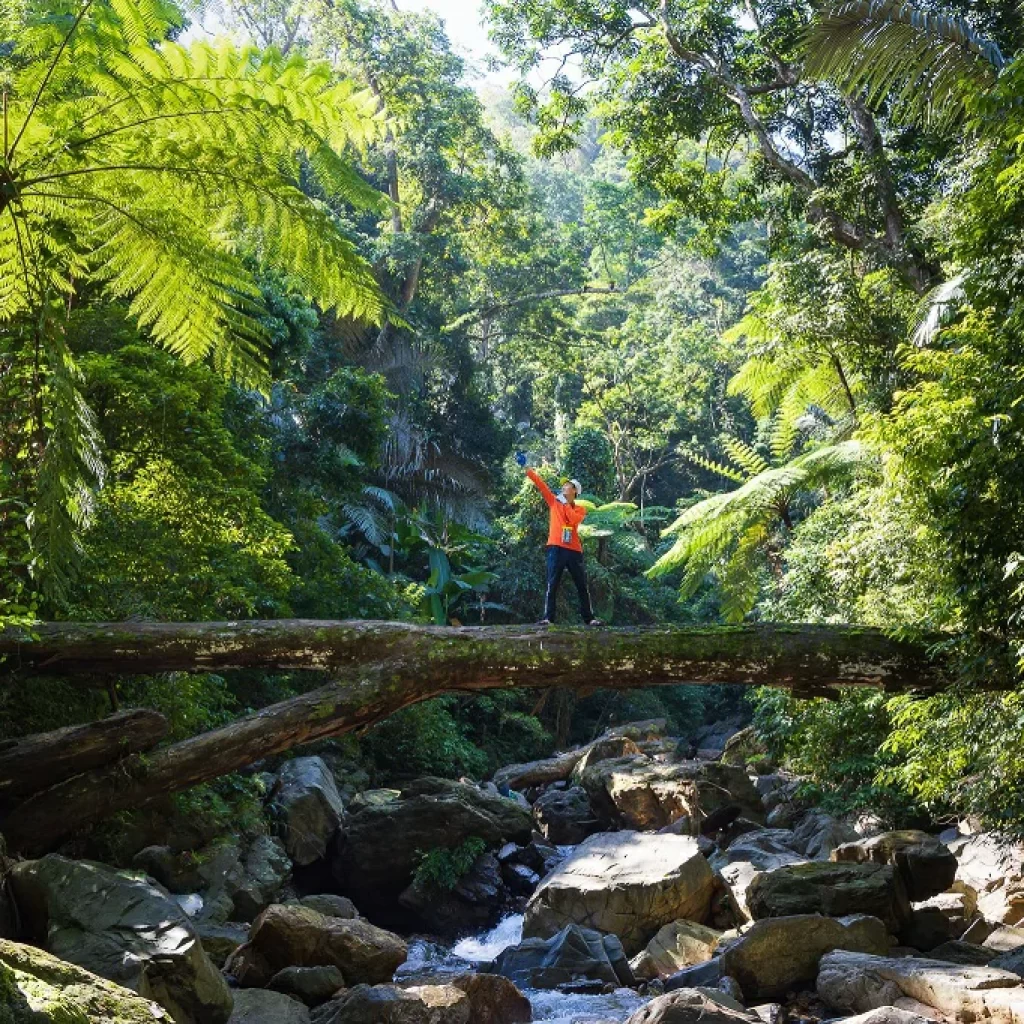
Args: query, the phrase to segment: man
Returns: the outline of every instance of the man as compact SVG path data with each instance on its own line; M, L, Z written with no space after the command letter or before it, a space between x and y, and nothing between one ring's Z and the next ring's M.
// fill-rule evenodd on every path
M538 625L550 625L555 619L557 594L563 572L568 570L578 592L581 614L585 623L591 626L602 625L593 613L585 574L582 545L578 535L578 527L586 515L586 509L575 503L582 490L579 480L568 480L562 486L561 493L556 495L533 469L527 467L526 475L539 490L549 508L549 531L546 548L547 566L547 583L544 615ZM517 452L515 461L524 468L527 460L525 452Z

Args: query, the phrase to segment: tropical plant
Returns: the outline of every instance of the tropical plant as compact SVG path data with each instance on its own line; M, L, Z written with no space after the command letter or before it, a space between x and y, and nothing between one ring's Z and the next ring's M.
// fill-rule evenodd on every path
M973 97L988 92L1007 63L997 43L978 33L966 19L925 10L901 0L854 0L825 7L808 32L805 70L809 75L833 80L849 93L865 92L872 105L887 99L893 113L902 118L941 124L962 120Z
M739 622L755 604L759 590L756 567L773 532L780 527L793 528L792 508L798 496L811 494L843 473L850 473L872 456L860 441L850 440L816 449L773 469L752 447L732 438L724 444L734 465L722 465L703 459L702 465L742 484L735 490L712 495L685 510L664 532L663 536L676 538L672 546L647 573L653 577L674 571L681 571L680 597L692 596L712 569L720 569L723 594L722 614L726 621Z
M335 203L380 211L384 198L361 178L341 151L368 140L377 131L372 98L297 56L197 43L187 48L168 39L182 26L179 13L165 0L59 0L26 6L9 42L0 44L0 86L3 96L3 146L0 155L0 319L15 359L31 367L32 422L22 427L36 459L33 535L36 566L58 590L73 560L75 536L89 519L90 485L102 475L101 453L91 412L81 398L77 367L63 340L65 308L95 291L126 300L131 317L155 342L189 361L209 359L225 372L253 384L265 385L263 302L253 269L261 265L282 268L292 289L342 317L382 321L386 302L331 207ZM311 198L313 188L329 201Z

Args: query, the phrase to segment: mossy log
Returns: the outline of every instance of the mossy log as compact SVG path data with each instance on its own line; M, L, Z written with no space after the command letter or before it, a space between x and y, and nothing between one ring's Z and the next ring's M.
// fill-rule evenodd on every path
M20 678L39 674L80 677L86 685L106 685L104 674L143 674L171 671L199 672L249 668L322 670L336 674L354 666L416 659L425 665L444 664L471 671L507 673L510 686L527 673L535 685L562 684L580 669L612 677L624 685L735 683L788 687L801 686L864 685L906 689L942 685L941 671L926 655L924 645L893 639L878 630L864 627L766 624L686 627L666 626L598 629L503 626L453 628L378 621L254 620L233 622L161 623L40 623L31 632L0 630L0 673ZM617 685L594 679L588 685Z
M28 796L82 773L116 761L128 755L154 748L166 735L170 726L163 714L147 709L130 709L93 722L0 742L0 806L10 806Z
M224 670L240 668L318 669L334 675L338 680L190 739L81 774L33 796L6 815L0 827L12 849L32 854L47 850L69 834L108 815L221 776L298 745L368 727L404 707L446 692L557 686L591 690L596 687L623 689L657 685L732 683L786 687L797 693L818 694L840 685L881 686L890 690L933 690L946 684L940 667L928 659L923 646L891 639L877 630L812 626L670 627L586 630L506 626L450 628L391 623L282 620L259 622L170 624L48 624L35 628L36 640L8 631L0 636L0 655L7 655L18 679L30 674L78 674Z

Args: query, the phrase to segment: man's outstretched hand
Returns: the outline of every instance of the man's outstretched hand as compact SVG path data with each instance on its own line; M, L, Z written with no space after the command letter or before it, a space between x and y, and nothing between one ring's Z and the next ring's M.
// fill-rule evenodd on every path
M522 451L517 451L515 455L515 460L517 464L521 467L525 467L527 463L527 456L526 452Z

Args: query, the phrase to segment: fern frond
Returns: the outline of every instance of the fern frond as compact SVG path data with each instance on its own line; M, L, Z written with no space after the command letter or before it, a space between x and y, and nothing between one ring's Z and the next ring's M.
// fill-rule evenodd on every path
M736 465L740 466L748 477L756 476L769 468L769 463L750 446L736 437L728 437L723 440L723 446L731 459Z
M714 461L700 453L694 452L684 452L683 457L704 469L714 473L734 482L742 483L748 478L747 474L739 470Z
M713 495L685 510L661 535L675 538L672 547L659 558L646 574L652 578L671 572L682 572L680 595L684 598L693 594L714 567L725 564L729 588L742 587L742 567L752 565L757 545L766 539L773 523L778 519L780 505L799 492L811 492L856 470L874 458L860 441L850 440L818 449L800 456L785 465L765 470L734 491ZM743 607L745 597L734 606Z

